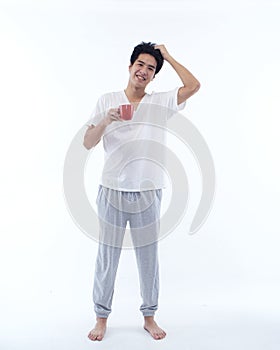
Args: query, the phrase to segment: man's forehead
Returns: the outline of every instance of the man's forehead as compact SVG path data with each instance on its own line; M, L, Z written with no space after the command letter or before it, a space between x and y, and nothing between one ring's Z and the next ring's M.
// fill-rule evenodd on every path
M152 55L148 54L140 54L137 59L137 61L141 61L149 65L157 66L156 65L157 63L155 59Z

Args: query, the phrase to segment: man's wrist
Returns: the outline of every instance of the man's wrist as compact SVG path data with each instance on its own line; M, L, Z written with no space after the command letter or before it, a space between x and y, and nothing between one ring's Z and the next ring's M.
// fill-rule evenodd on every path
M165 62L166 61L171 64L173 60L174 63L175 61L175 60L170 54L165 58Z
M111 124L112 121L111 120L110 116L107 116L103 119L102 124L105 128L106 127Z

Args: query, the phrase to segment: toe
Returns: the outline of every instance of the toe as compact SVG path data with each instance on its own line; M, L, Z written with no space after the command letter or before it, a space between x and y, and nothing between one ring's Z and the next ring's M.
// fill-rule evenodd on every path
M163 339L165 336L164 332L163 331L159 333L158 334L159 339Z
M96 335L92 333L91 332L88 336L90 340L94 341L95 339L96 341Z

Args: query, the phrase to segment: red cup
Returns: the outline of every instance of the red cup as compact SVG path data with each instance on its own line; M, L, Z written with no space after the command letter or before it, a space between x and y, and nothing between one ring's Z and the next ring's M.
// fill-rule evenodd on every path
M133 116L134 110L133 105L129 104L124 104L119 106L120 111L120 115L123 120L131 120Z

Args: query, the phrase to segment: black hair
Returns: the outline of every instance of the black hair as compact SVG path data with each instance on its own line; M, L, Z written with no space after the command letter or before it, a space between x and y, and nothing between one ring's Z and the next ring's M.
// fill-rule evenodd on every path
M130 62L132 66L140 54L149 54L154 57L157 63L155 73L155 75L159 72L162 67L164 60L164 59L159 49L155 49L154 47L156 44L149 42L148 43L142 42L142 43L136 46L133 51L131 56L130 61Z

